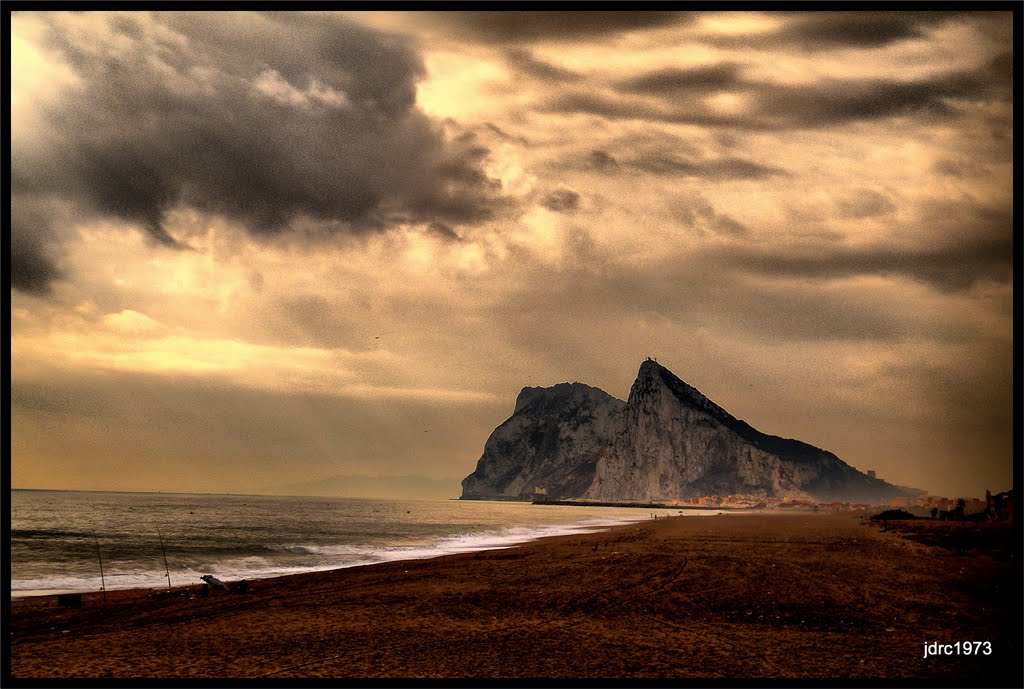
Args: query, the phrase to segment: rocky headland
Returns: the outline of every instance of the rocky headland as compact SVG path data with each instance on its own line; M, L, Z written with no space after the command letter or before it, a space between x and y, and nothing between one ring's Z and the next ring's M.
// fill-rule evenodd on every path
M599 389L580 383L562 383L546 388L526 387L519 393L512 416L491 433L475 471L463 480L462 499L530 500L540 493L552 500L581 499L597 501L669 501L711 495L744 495L874 503L914 492L858 471L830 452L800 441L766 434L736 418L651 358L643 362L625 403Z

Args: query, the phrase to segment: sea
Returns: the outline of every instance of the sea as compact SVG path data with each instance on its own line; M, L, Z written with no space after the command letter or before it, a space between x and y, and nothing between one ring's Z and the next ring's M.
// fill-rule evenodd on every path
M547 536L584 533L659 516L676 516L682 512L670 509L544 505L519 502L386 500L287 496L11 490L10 572L12 597L106 590L162 588L202 583L200 576L211 575L225 581L250 580L393 561L429 558L447 554L507 548Z

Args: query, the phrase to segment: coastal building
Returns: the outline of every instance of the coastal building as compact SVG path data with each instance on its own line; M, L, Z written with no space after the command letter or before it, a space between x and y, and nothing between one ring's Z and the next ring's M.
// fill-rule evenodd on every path
M1014 489L1009 490L993 495L986 489L986 507L985 511L989 519L1003 521L1013 522L1014 518Z

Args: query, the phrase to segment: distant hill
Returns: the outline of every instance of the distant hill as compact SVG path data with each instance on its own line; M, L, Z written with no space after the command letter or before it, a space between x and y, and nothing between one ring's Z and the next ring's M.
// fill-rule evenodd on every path
M895 486L856 470L831 453L800 441L765 434L730 414L654 360L643 361L626 403L583 383L563 383L547 388L524 388L518 396L512 416L491 433L475 471L463 480L462 499L528 500L540 488L552 499L581 498L605 501L662 501L709 495L743 494L770 497L803 497L822 501L885 502L897 496L916 494L921 491Z

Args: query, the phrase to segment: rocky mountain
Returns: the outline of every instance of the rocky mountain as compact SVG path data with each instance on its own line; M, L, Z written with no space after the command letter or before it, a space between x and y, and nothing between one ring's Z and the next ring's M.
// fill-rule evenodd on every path
M513 415L493 431L487 442L475 472L463 480L463 499L529 499L537 487L545 487L550 498L585 496L593 482L598 461L605 456L621 431L621 415L626 404L597 388L579 383L562 383L548 388L524 388L517 398Z
M650 358L642 363L626 403L583 383L563 383L547 388L524 388L518 396L513 415L493 431L474 472L464 479L462 499L530 500L537 490L543 490L549 499L582 498L604 501L664 501L698 496L739 494L769 497L799 497L827 501L880 502L912 492L859 472L831 453L800 441L768 435L739 420Z

